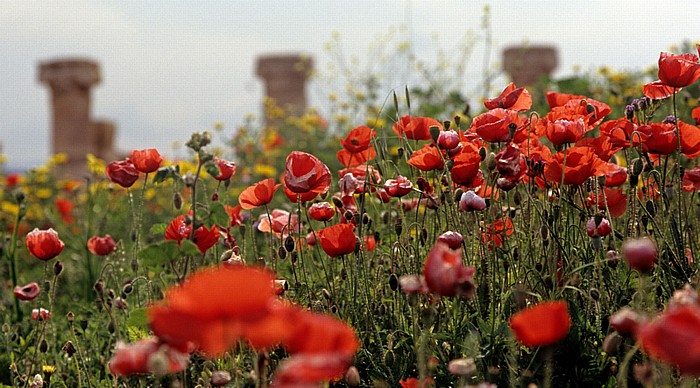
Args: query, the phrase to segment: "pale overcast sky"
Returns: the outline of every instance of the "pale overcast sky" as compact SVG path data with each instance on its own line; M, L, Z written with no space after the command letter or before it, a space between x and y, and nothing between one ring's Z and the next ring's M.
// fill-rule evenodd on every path
M436 51L433 36L437 36L444 49L452 48L470 31L480 37L483 5L490 5L493 40L491 62L498 63L502 47L523 42L553 44L559 47L559 76L569 74L575 64L587 69L606 64L616 69L643 69L656 63L659 53L684 40L700 41L699 1L608 1L520 1L512 0L398 1L293 1L256 0L246 1L1 1L0 11L0 141L10 169L35 166L44 162L49 155L50 102L48 89L37 81L38 63L61 57L86 57L100 62L103 82L93 89L92 117L112 119L117 123L117 147L122 150L155 147L169 155L172 142L188 140L190 132L210 129L215 122L223 122L229 132L249 113L259 114L263 86L254 73L257 55L278 52L303 52L314 56L318 68L330 61L324 47L338 31L346 54L357 55L365 62L369 45L392 28L409 27L399 34L399 40L411 40L414 53L428 62ZM485 47L478 39L467 70L476 78L480 75Z

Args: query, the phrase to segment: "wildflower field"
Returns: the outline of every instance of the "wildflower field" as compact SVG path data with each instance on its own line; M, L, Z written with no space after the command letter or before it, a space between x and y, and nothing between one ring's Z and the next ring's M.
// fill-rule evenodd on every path
M700 190L700 106L700 65L697 55L660 53L655 82L638 82L619 75L604 88L589 87L583 94L545 83L531 90L511 84L484 101L481 113L455 112L434 103L422 105L409 89L391 95L383 109L367 109L365 119L333 132L319 115L290 116L270 105L271 124L263 128L240 127L228 150L214 150L210 132L194 133L186 144L192 158L167 162L156 149L134 150L122 161L102 161L89 155L85 179L59 179L60 158L24 174L3 174L0 221L2 252L0 272L5 285L0 293L0 385L31 387L210 387L343 387L347 386L406 387L617 387L696 386L700 370L700 298L697 294L700 215L696 191Z

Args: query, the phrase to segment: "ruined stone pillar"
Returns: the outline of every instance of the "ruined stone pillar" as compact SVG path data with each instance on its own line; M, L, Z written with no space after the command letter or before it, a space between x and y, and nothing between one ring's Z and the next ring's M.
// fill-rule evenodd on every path
M551 46L516 46L507 48L503 52L503 68L509 75L514 83L519 87L535 84L542 76L550 76L558 64L557 49Z
M91 143L94 150L93 155L103 160L110 161L118 158L114 149L115 125L112 121L106 120L91 121L90 132Z
M257 62L257 67L256 74L265 81L265 96L274 99L276 105L288 109L289 113L298 114L303 113L307 107L307 103L305 91L306 83L313 68L313 61L311 58L296 54L288 55L269 55L260 57Z
M51 87L52 115L52 153L66 153L68 157L68 163L61 167L60 175L70 175L75 176L85 170L85 155L96 151L90 135L92 125L90 118L91 107L90 88L101 80L98 64L89 60L67 59L43 63L39 66L39 81Z

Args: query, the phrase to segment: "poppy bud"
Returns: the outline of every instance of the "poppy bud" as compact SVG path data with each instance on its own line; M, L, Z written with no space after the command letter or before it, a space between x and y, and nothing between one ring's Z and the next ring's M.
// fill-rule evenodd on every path
M457 126L459 126L461 121L461 116L459 115L455 115L454 117L454 121ZM469 104L467 103L465 107L465 112L468 112L469 108ZM469 113L465 113L465 115L467 114Z
M634 311L631 307L625 306L613 314L609 319L609 324L612 329L623 335L630 335L635 333L640 326L645 322L645 318L641 315Z
M486 157L486 167L488 171L493 171L496 167L497 162L496 159L496 155L492 152L490 152Z
M42 339L39 346L39 350L41 353L45 353L47 352L49 347L48 343L46 339Z
M356 367L354 366L350 366L346 372L344 376L344 379L347 385L351 387L355 387L360 385L361 380L360 379L359 373ZM450 122L445 122L448 123Z
M98 295L102 295L104 290L104 282L102 279L98 279L94 285L93 288L98 294Z
M439 127L437 126L430 126L429 128L429 132L432 140L434 141L432 142L437 142L439 136L441 131Z
M621 345L624 338L616 332L612 332L605 337L602 347L603 351L609 354L616 354L619 349Z
M212 386L219 387L227 385L232 379L231 375L228 371L218 370L213 372L210 381Z
M482 146L479 150L479 154L481 161L483 161L485 160L487 155L485 147Z
M218 192L216 192L212 194L212 196L211 201L214 202L218 202L219 200L219 196Z
M642 160L638 158L637 157L632 164L632 168L630 172L630 175L638 177L642 172L644 168L644 165Z
M397 276L393 273L392 273L389 278L389 284L390 288L392 291L396 291L398 288L398 280Z
M132 283L126 283L122 289L122 292L124 295L128 295L133 291L133 287Z
M77 351L74 346L72 342L73 341L68 341L63 345L62 350L65 354L66 353L69 358L73 356Z
M183 202L183 200L182 196L179 192L175 192L174 196L173 197L173 207L174 205L175 209L180 210L182 206Z
M284 246L287 251L290 252L294 251L295 247L295 242L293 237L289 236L287 236L284 241Z

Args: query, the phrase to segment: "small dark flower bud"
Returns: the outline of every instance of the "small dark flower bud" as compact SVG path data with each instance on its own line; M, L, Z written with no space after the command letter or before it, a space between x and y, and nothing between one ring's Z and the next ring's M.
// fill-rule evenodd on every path
M115 327L113 322L110 322L108 325L108 331L110 334L114 334L115 330Z
M328 301L331 301L332 299L330 292L327 289L323 288L322 290L322 294L324 298Z
M133 290L133 286L131 283L126 283L122 289L122 293L125 295L129 295Z
M486 159L487 153L486 149L483 147L482 146L479 150L479 155L481 159L481 161L484 161Z
M346 383L349 387L355 387L359 386L361 381L358 370L355 366L352 366L345 372L344 379ZM446 123L450 123L447 120Z
M402 223L400 219L398 219L395 224L394 227L396 234L400 236L402 232Z
M399 158L402 158L404 154L404 149L401 147L397 149L397 154Z
M66 353L69 358L73 356L77 351L74 346L72 342L73 341L68 341L63 345L62 350L65 354Z
M343 204L341 199L337 197L332 197L332 201L334 205L337 209L341 209L343 208Z
M100 280L97 280L93 287L93 288L97 293L99 296L103 295L104 287L104 282L102 279L98 279Z
M434 141L432 142L437 142L437 140L441 130L440 129L438 126L431 126L430 128L429 126L429 131L431 138Z
M49 345L46 339L42 339L39 346L39 350L41 353L45 353L48 351L49 347Z
M298 255L297 251L293 251L290 256L290 259L293 264L295 264L298 260Z
M19 190L15 193L15 199L18 204L22 204L26 198L26 197L23 191Z
M455 124L458 126L460 125L461 119L460 115L455 115L454 120ZM467 106L467 111L468 109L468 104Z
M287 236L284 241L284 248L289 252L290 252L294 251L295 247L295 242L293 237L289 236Z
M449 129L451 125L451 121L447 120L445 120L444 122L443 120L443 124L444 130L449 130Z
M398 288L398 279L396 275L392 273L389 278L389 284L390 288L392 291L396 291Z
M218 202L219 200L219 196L218 192L214 192L216 193L213 193L212 198L211 197L212 202Z
M183 200L182 196L179 192L175 192L174 196L173 197L173 205L175 209L180 210L183 204Z
M56 261L53 268L54 272L54 275L57 276L61 274L63 270L63 265L61 261Z
M600 298L600 292L599 290L595 288L591 288L589 291L589 295L593 300L598 301Z

